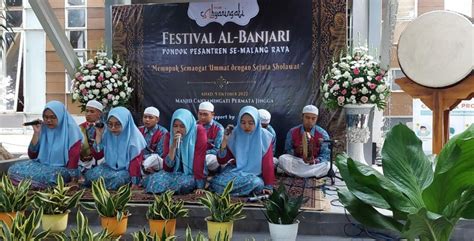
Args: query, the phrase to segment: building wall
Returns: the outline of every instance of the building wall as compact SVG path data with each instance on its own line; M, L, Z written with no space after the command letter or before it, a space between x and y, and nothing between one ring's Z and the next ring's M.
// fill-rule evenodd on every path
M418 0L418 16L424 13L437 10L444 10L444 0Z
M57 100L63 101L66 104L69 111L73 114L80 114L80 109L77 103L72 103L71 95L66 92L66 81L65 68L54 48L50 41L47 39L46 50L46 101ZM104 17L104 0L87 0L87 51L94 51L98 49L103 45L105 24ZM49 0L58 20L63 28L65 27L65 0Z

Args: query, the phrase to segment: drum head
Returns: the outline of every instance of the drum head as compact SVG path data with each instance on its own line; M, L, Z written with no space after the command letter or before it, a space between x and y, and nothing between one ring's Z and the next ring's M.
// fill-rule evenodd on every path
M404 73L411 79L417 83L427 87L439 88L449 86L458 82L470 74L473 69L474 64L473 33L474 35L473 26L469 19L457 13L448 11L434 11L422 15L410 23L400 36L398 47L398 56L400 65Z

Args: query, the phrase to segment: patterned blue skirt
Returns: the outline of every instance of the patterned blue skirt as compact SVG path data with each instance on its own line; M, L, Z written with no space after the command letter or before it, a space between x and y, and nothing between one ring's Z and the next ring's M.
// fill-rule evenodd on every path
M92 185L92 182L98 180L101 176L105 180L106 189L111 190L116 190L120 187L131 182L131 178L128 170L114 170L104 163L89 170L85 173L85 180L84 185L88 187Z
M258 176L254 174L241 172L236 172L232 170L236 167L232 165L227 165L224 169L222 173L214 177L210 182L210 189L215 192L220 194L224 192L225 187L230 181L234 180L233 189L231 192L231 196L248 196L252 194L259 194L263 191L264 183L262 179Z
M162 193L168 190L173 190L177 194L186 194L190 193L196 189L196 183L193 175L187 175L181 172L167 172L163 170L152 174L146 177L143 181L143 185L147 193Z
M78 169L69 169L65 167L56 167L43 164L36 160L30 160L13 164L8 170L8 175L13 183L17 184L24 179L31 179L33 188L44 189L56 185L57 174L60 174L63 178L64 182L67 183L71 181L71 176L77 176Z

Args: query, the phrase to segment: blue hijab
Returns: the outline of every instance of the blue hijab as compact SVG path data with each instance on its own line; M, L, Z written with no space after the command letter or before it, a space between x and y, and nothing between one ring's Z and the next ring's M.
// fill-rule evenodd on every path
M177 120L181 121L184 125L186 129L186 134L182 137L180 147L178 150L180 154L181 158L175 158L176 162L174 166L174 173L179 169L182 164L183 166L183 172L188 175L193 175L193 165L195 146L196 141L197 137L197 130L196 121L194 117L190 111L186 109L177 109L173 114L171 122L170 133L170 141L169 145L171 149L173 139L175 134L173 129L173 125L176 119Z
M107 120L114 116L119 121L122 127L122 131L119 135L115 135L107 129L104 134L102 141L104 146L105 163L111 168L115 170L128 170L131 159L132 160L141 153L146 146L146 143L143 136L137 127L136 127L131 114L129 110L123 107L117 107L110 110Z
M261 127L258 111L254 106L245 106L240 110L236 125L236 127L229 138L228 142L228 146L235 158L237 166L233 171L237 171L259 175L262 173L262 160L272 141L272 137L271 133ZM246 133L241 129L240 124L241 119L244 114L250 115L253 119L255 123L255 129L250 133Z
M46 104L43 113L48 109L52 111L57 118L58 122L56 127L52 129L43 124L41 128L40 141L40 147L38 156L38 160L42 163L50 166L61 167L66 166L69 159L69 151L72 146L80 140L82 140L83 136L77 124L70 114L67 111L63 103L56 101L51 101Z

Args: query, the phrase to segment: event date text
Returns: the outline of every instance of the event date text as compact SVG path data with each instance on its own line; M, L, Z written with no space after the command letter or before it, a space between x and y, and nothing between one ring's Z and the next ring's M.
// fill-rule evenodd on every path
M245 97L249 96L249 92L247 91L237 91L233 92L201 92L201 96L210 97Z

